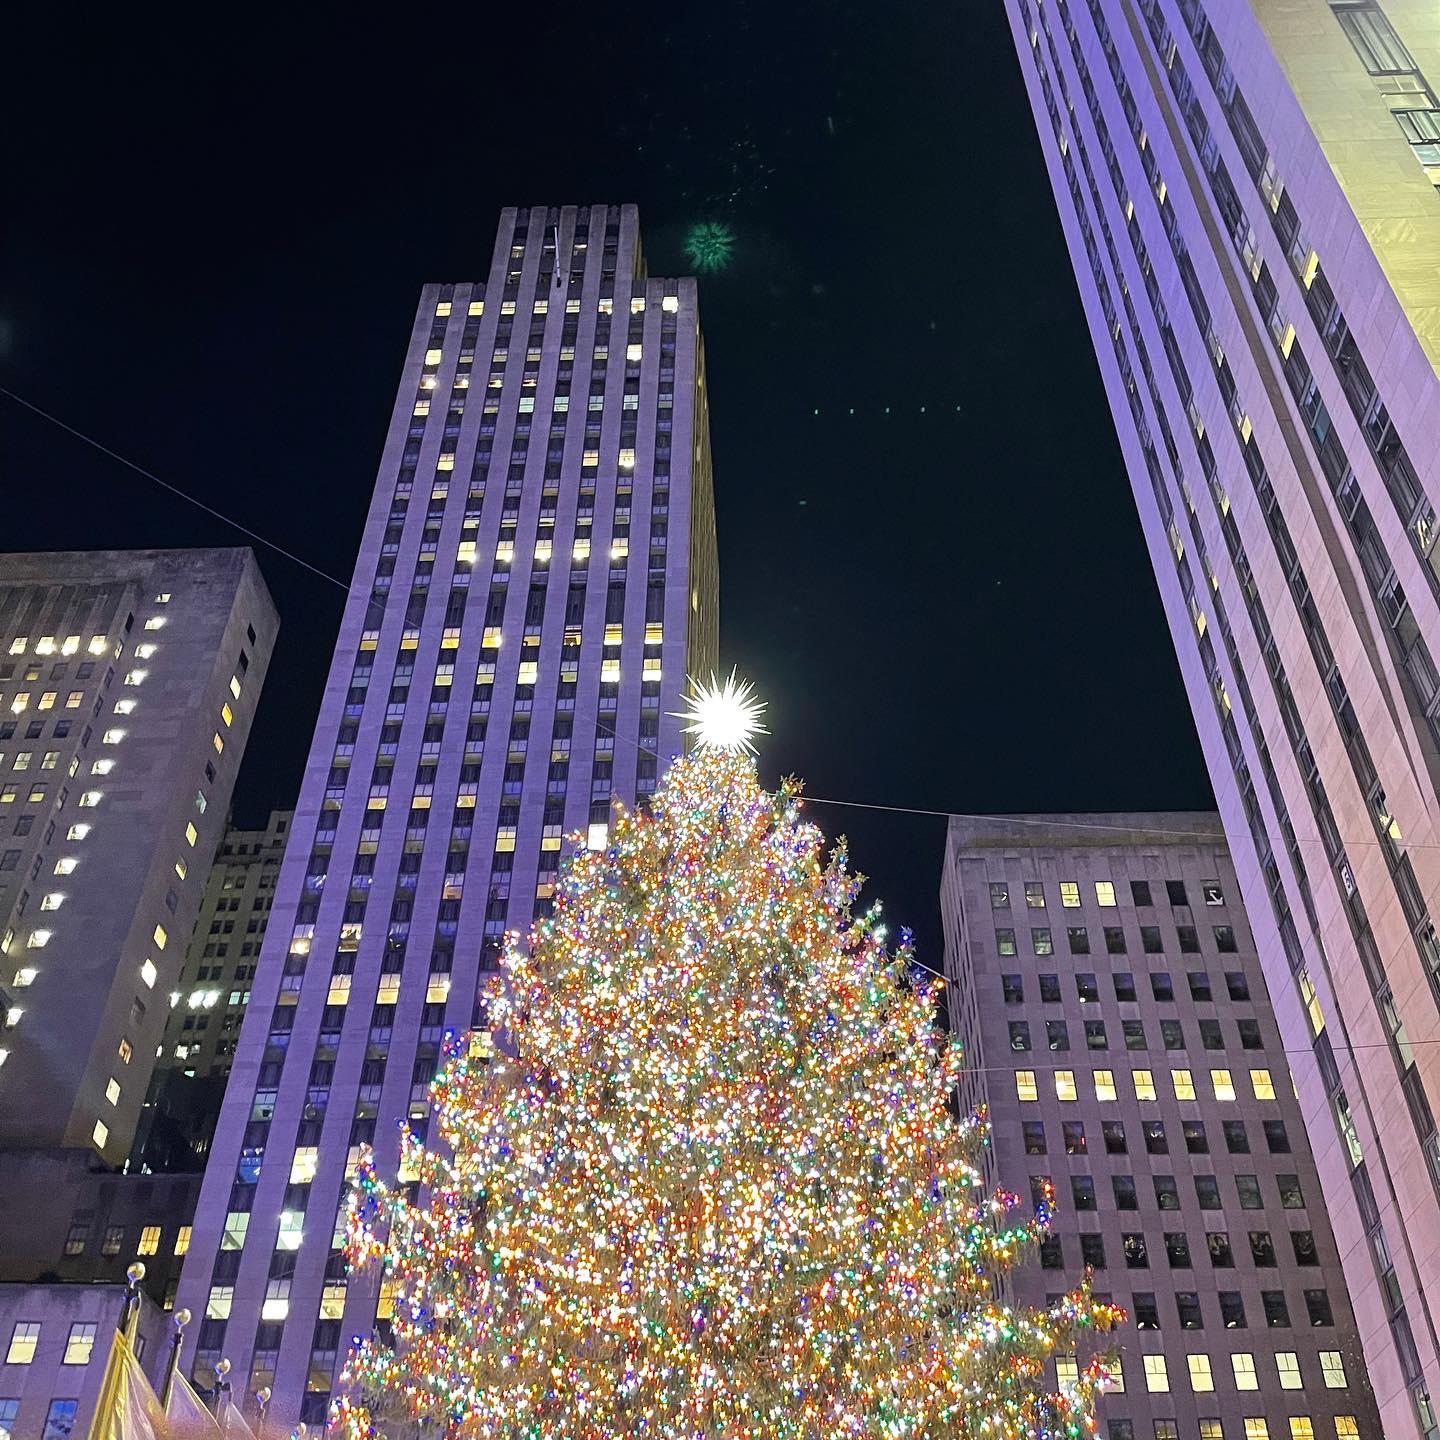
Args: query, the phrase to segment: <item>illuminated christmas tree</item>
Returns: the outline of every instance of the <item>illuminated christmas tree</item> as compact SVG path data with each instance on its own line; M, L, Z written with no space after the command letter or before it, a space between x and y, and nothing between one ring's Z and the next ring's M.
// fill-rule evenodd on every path
M1018 1197L979 1189L984 1117L957 1122L949 1109L962 1057L935 1024L935 998L902 945L891 953L875 912L851 914L858 882L802 815L797 785L762 790L748 744L758 706L734 681L697 694L690 717L699 747L673 764L647 810L618 815L605 849L579 853L562 881L553 915L511 946L489 1002L501 1049L458 1040L434 1089L434 1145L404 1139L399 1185L386 1185L365 1161L351 1203L351 1262L382 1261L394 1297L393 1346L373 1337L356 1347L330 1424L349 1440L397 1431L407 1414L438 1440L795 1440L1089 1436L1105 1362L1093 1359L1064 1393L1046 1382L1046 1357L1094 1345L1120 1314L1080 1289L1044 1312L1007 1309L992 1293L997 1273L1031 1252L1047 1216L1018 1217Z

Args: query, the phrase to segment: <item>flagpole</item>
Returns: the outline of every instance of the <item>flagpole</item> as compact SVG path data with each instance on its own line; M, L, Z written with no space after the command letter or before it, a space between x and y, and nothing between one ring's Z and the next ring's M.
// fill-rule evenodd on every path
M146 1276L146 1267L142 1262L136 1261L127 1268L126 1275L127 1284L123 1299L119 1321L117 1328L121 1334L128 1334L132 1310L138 1308L139 1300L139 1286Z
M191 1316L189 1309L183 1308L175 1312L173 1319L173 1329L161 1395L162 1406L168 1410L184 1336L184 1327L189 1323Z

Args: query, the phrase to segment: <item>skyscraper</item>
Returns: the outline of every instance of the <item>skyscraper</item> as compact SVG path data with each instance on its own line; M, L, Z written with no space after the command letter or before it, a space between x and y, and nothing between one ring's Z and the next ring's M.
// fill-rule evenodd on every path
M68 1149L118 1165L128 1155L180 970L279 624L253 554L246 549L0 554L0 980L6 1027L0 1033L0 1149ZM20 1161L0 1158L0 1196L8 1195Z
M197 919L173 993L160 1053L131 1158L131 1168L157 1171L200 1170L216 1122L267 925L293 816L289 811L273 811L263 829L249 830L227 824L216 850Z
M425 1128L428 1090L446 1027L485 1026L476 988L497 962L503 936L549 910L566 833L603 844L612 797L645 797L664 758L681 747L677 709L686 673L709 670L717 655L717 568L704 369L693 280L647 276L634 207L505 210L485 282L426 286L421 298L271 916L197 1213L179 1299L202 1318L195 1365L202 1382L223 1352L250 1388L273 1386L275 1417L321 1421L350 1337L386 1320L390 1301L369 1276L347 1281L336 1225L360 1144L373 1141L382 1166L396 1163L401 1121Z
M1392 1437L1436 1434L1440 1351L1440 1168L1440 937L1440 556L1435 503L1440 481L1440 101L1440 10L1403 0L1010 0L1006 4L1141 520L1313 1146L1385 1430Z
M1100 1433L1109 1440L1376 1435L1378 1423L1346 1286L1307 1137L1217 815L1168 813L1030 816L950 821L941 887L952 1020L966 1052L966 1103L989 1105L991 1181L1041 1202L1052 1185L1059 1209L1038 1264L1010 1272L1017 1302L1042 1306L1092 1268L1094 1288L1128 1310L1130 1323L1118 1336L1121 1385L1099 1405ZM1061 1356L1059 1373L1085 1360Z

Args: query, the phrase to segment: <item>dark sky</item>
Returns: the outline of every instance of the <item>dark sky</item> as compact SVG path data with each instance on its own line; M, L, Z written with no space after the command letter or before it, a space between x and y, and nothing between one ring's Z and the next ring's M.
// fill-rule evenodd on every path
M799 772L814 795L959 811L1205 806L1210 798L1000 7L994 3L771 4L405 8L387 32L365 32L352 10L266 32L150 31L132 10L109 33L92 19L15 42L0 222L0 382L322 567L348 579L419 285L482 276L502 205L629 201L640 204L652 274L682 273L685 228L707 218L734 228L734 264L702 281L720 531L723 651L770 700L765 773ZM236 543L225 527L0 398L0 549ZM284 627L235 803L242 821L293 800L340 611L341 592L273 553L260 554ZM829 833L842 831L894 922L914 924L927 962L938 966L941 821L815 806Z

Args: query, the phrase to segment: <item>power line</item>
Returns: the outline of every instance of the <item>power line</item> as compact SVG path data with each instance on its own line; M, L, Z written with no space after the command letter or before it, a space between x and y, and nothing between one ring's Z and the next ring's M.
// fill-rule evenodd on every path
M0 394L127 468L139 474L169 492L318 576L348 592L351 587L345 582L182 489L174 485L7 388L0 386Z
M1035 816L986 814L808 795L802 797L810 803L923 817L1090 832L1111 832L1165 839L1180 839L1227 844L1223 833L1111 824L1107 822L1051 819ZM349 594L353 586L229 515L161 477L1 384L1 395L172 494ZM1401 842L1410 850L1440 849L1440 842ZM1381 845L1377 838L1344 841L1346 848ZM1301 844L1323 844L1319 836L1296 837Z

